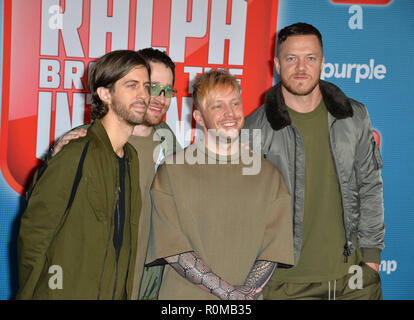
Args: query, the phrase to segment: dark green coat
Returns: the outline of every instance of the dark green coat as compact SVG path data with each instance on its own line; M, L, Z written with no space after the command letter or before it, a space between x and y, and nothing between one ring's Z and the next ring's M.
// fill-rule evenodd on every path
M115 205L119 190L118 162L107 134L100 121L96 120L85 137L74 140L53 158L48 161L47 168L32 189L28 205L22 217L18 243L19 283L18 299L125 299L131 296L133 273L129 271L134 269L137 242L139 217L141 208L141 194L139 186L139 166L137 154L132 145L126 144L124 149L127 160L125 183L126 196L125 200L126 212L123 244L118 264L116 262L113 242ZM83 173L71 209L66 209L81 154L88 140L89 145L83 168ZM63 272L62 289L51 289L50 284L55 274L48 271L51 266L59 266Z

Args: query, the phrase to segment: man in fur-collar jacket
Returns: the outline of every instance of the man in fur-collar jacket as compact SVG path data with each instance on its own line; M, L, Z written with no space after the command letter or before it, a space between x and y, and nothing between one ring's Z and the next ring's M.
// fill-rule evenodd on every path
M334 84L320 80L324 60L321 34L317 29L307 23L296 23L281 30L278 35L275 65L281 81L267 92L265 103L246 119L245 128L262 130L252 130L253 142L260 138L262 156L269 160L280 170L291 194L294 228L295 268L276 271L264 292L265 299L382 299L379 271L380 254L384 246L384 215L381 172L382 162L378 147L373 137L370 119L366 108L360 103L349 98Z

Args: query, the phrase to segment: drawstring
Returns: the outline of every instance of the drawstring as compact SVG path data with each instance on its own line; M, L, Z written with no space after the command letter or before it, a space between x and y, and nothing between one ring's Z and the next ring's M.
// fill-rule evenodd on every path
M331 288L330 281L328 281L328 300L331 300ZM336 280L334 280L334 285L333 296L333 300L336 300Z

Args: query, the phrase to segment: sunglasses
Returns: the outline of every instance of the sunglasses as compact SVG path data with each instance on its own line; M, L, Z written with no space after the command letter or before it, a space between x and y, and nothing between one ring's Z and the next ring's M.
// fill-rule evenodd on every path
M167 98L175 97L177 90L176 90L171 86L164 86L156 84L151 84L150 89L150 95L153 96L159 96L163 93L165 94L163 95Z

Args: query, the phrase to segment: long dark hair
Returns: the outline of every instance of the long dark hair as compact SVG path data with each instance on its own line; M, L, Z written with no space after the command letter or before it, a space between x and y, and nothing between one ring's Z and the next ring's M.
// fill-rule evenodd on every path
M129 50L116 50L106 54L94 62L89 72L88 86L92 96L91 119L101 119L108 113L108 106L102 102L96 90L100 87L104 87L112 91L116 82L130 72L134 68L138 66L144 66L147 70L150 76L150 69L149 65L141 55L135 51Z

